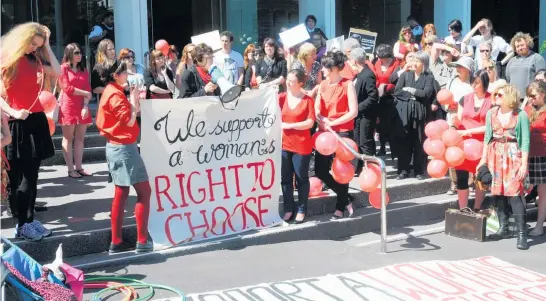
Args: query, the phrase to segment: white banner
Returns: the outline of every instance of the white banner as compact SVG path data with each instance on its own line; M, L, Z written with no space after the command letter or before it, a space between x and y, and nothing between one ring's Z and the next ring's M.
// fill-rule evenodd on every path
M276 225L282 223L278 211L280 188L281 154L281 119L276 90L272 89L244 92L241 96L237 107L233 110L223 108L217 97L205 97L182 99L155 99L142 102L142 124L141 153L149 175L152 188L151 211L149 222L149 231L154 241L154 248L160 249L188 242L210 239Z

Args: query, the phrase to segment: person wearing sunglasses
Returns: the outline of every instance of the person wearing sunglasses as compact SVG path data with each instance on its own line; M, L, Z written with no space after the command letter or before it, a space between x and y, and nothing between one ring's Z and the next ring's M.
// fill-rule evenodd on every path
M499 231L490 237L494 240L508 238L508 203L511 207L517 231L517 249L525 250L529 248L527 241L526 207L522 197L524 192L528 169L528 162L530 147L530 124L526 113L520 109L518 90L515 85L506 85L497 91L495 95L496 102L499 106L488 111L486 119L486 127L482 157L476 171L483 165L487 166L492 175L492 182L490 187L491 195L495 197L498 207L497 212L499 219Z
M487 19L482 19L466 34L463 40L463 44L478 48L481 52L481 43L488 42L491 44L490 53L491 58L496 61L501 51L507 54L501 63L506 64L512 55L513 51L509 44L501 37L497 35L493 27L491 20ZM480 52L475 53L475 61L479 64L476 69L477 70L481 69L482 60L480 60ZM479 31L478 35L474 34Z
M499 79L497 75L497 71L495 61L489 58L490 59L483 60L485 61L481 64L483 65L483 69L487 74L489 77L490 84L489 85L488 92L490 93L494 93L498 88L503 86L507 84L506 80L502 79Z

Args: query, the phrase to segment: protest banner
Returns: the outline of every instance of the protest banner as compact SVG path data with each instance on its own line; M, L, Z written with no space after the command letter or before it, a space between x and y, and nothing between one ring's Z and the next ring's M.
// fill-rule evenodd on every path
M374 54L377 37L377 33L365 30L354 28L350 28L348 36L348 38L354 38L360 42L362 48L366 51L367 55L371 55L370 56Z
M278 211L280 189L281 145L281 119L276 89L247 91L241 95L237 107L233 110L223 108L217 97L210 96L184 99L160 99L143 101L141 105L142 124L141 153L147 169L152 189L149 229L156 250L192 241L211 239L256 229L269 227L282 223Z

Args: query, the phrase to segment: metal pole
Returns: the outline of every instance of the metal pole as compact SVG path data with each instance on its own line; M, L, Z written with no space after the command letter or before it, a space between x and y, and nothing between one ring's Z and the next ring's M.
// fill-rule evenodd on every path
M85 35L84 39L85 41L85 51L86 63L86 67L89 73L91 73L91 69L90 56L92 55L90 47L89 39L89 35Z
M338 135L335 131L328 127L327 130L333 134L339 142L357 158L363 161L370 161L380 166L381 172L381 210L380 214L381 226L381 253L387 253L387 223L386 200L387 193L386 188L386 165L383 160L377 157L367 155L358 153Z

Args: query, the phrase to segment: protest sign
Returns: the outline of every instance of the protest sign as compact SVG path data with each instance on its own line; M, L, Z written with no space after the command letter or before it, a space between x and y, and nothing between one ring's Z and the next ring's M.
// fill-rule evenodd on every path
M157 250L192 241L211 239L256 229L269 227L282 223L278 211L280 189L281 145L281 118L278 106L277 92L273 89L248 91L242 94L237 107L233 110L224 109L218 99L214 96L183 99L159 99L142 101L142 128L141 153L147 169L152 189L149 230Z
M343 46L344 39L344 35L343 35L327 41L326 42L326 46L328 51L334 50L334 49L342 51L344 51Z
M214 50L212 51L216 51L222 48L221 40L220 38L220 34L218 30L217 30L210 32L191 37L192 44L197 45L201 43L207 44L209 46Z
M350 28L348 38L354 38L360 42L362 49L363 47L368 55L372 55L374 54L375 46L377 38L377 33L355 28Z
M287 49L296 45L303 42L304 42L311 38L304 24L300 24L300 25L294 27L279 34L280 37L284 47Z

